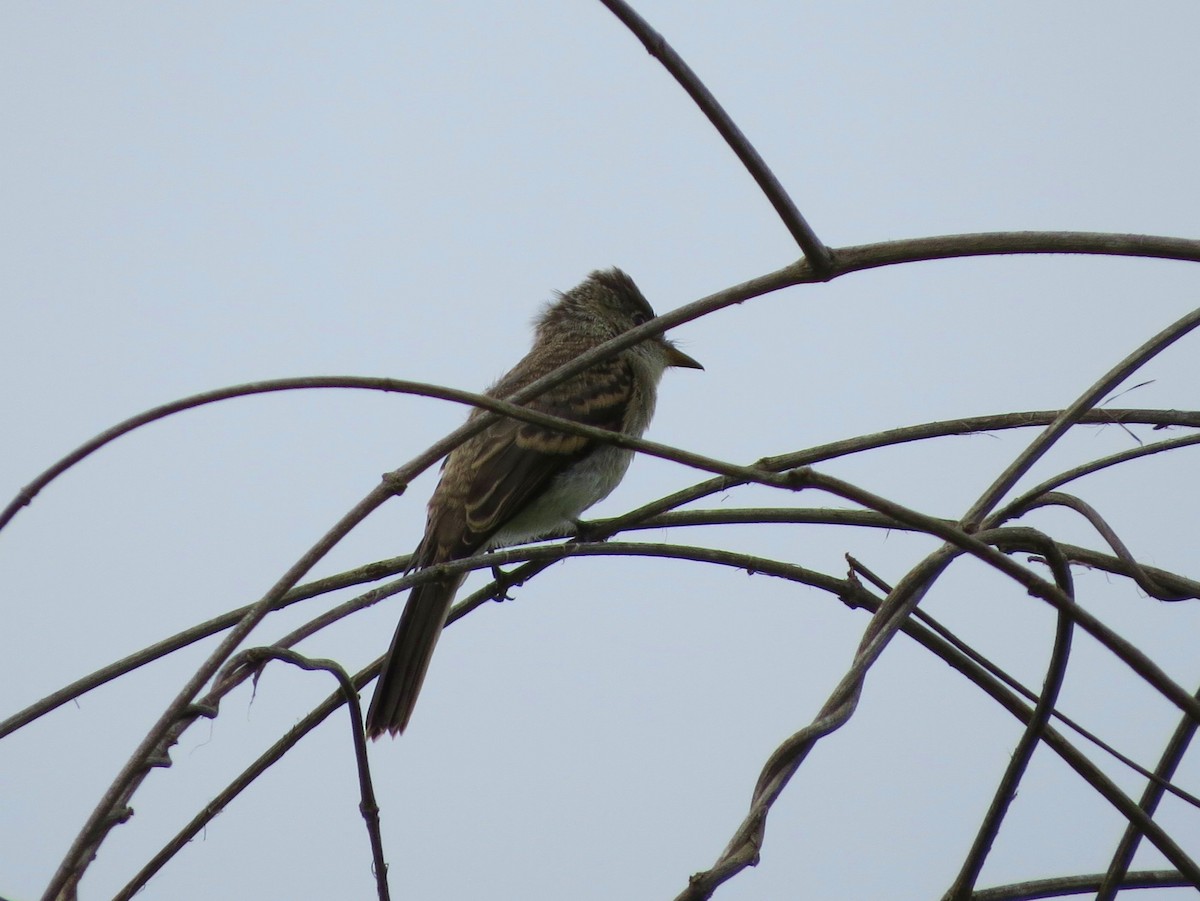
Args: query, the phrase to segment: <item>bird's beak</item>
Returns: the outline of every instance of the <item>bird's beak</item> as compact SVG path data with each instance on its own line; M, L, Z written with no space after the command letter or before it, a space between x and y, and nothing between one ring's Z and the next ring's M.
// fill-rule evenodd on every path
M664 340L664 344L667 352L667 365L671 367L677 367L703 370L704 368L699 362L681 351L671 342Z

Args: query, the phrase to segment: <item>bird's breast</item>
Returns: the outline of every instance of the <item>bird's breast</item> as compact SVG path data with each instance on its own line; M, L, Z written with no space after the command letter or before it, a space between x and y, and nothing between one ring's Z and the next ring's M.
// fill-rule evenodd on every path
M542 494L532 501L518 514L495 534L489 544L494 547L522 542L572 528L583 512L609 495L621 481L633 456L633 451L605 445L595 450L554 477Z

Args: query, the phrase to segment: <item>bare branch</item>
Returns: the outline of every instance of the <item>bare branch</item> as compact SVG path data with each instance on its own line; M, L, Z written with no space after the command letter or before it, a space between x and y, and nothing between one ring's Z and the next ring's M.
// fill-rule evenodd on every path
M770 202L816 272L823 273L830 271L830 251L816 235L794 204L782 185L746 137L690 67L659 34L631 7L622 0L600 0L641 41L648 53L659 61L685 90L738 157Z
M1078 254L1153 258L1200 262L1200 241L1173 237L1113 233L1020 231L1016 232L988 232L908 239L842 248L836 251L834 270L836 274L898 264L976 256L1019 254Z

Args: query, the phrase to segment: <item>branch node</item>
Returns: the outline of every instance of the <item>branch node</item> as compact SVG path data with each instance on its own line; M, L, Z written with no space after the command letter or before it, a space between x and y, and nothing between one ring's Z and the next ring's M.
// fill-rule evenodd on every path
M214 719L218 716L219 708L214 704L194 702L185 707L183 713L184 718L199 718Z
M133 817L134 811L132 807L127 806L124 806L113 809L105 820L102 828L106 830L114 826L123 824Z
M168 752L164 752L147 758L145 762L146 769L159 768L168 768L172 766L173 762Z
M393 496L400 496L404 494L409 484L408 480L399 475L397 471L393 471L382 474L381 478L384 485Z

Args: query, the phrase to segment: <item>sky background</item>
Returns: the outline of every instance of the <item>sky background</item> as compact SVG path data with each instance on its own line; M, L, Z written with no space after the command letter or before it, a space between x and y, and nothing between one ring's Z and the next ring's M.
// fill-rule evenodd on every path
M515 4L0 4L0 294L6 338L0 360L0 493L8 496L80 442L127 416L182 395L256 379L319 374L393 376L480 390L524 354L539 305L601 266L625 267L660 312L790 263L799 251L735 158L668 75L599 3ZM446 633L408 734L370 749L395 898L671 899L716 858L744 813L760 766L779 742L810 720L846 668L867 620L817 591L764 577L664 560L579 559L555 566L503 605L486 605ZM1196 236L1200 7L1193 3L641 2L636 6L708 83L830 246L986 230L1068 229ZM419 398L329 391L240 399L180 415L121 439L56 481L0 535L0 717L154 640L256 598L379 479L458 425L463 408ZM1066 405L1122 357L1200 302L1200 268L1179 262L1060 257L961 260L892 267L762 297L677 329L673 335L707 370L667 372L650 438L738 462L911 423ZM718 890L717 899L938 898L953 878L1021 730L971 685L903 637L874 668L855 719L814 751L772 813L761 863ZM339 712L212 823L140 896L145 899L374 897L344 712ZM35 899L114 773L213 644L209 642L96 691L0 742L0 896ZM108 898L221 787L332 689L328 677L276 669L227 698L217 721L196 725L136 797L134 820L114 831L83 883L83 898ZM1123 828L1119 816L1044 748L1039 751L979 885L1104 869ZM1143 560L1195 576L1200 511L1193 451L1096 475L1077 485ZM821 468L933 515L958 517L1034 434L1013 432L914 444ZM923 605L1027 684L1040 685L1054 631L1050 609L979 565L959 563ZM795 526L643 532L645 540L734 547L842 576L848 551L894 582L937 544L894 533ZM1058 706L1151 767L1177 714L1082 634ZM1193 690L1200 681L1197 604L1159 604L1114 576L1078 571L1079 600ZM422 531L432 472L369 519L315 570L320 576L412 550ZM1152 361L1113 406L1197 409L1200 357L1194 336ZM394 597L301 645L357 671L385 650L403 600ZM704 477L677 465L643 457L595 515L615 515ZM1028 482L1135 444L1126 431L1083 428L1040 463ZM741 489L700 506L833 505L831 498ZM1200 812L1166 801L1160 819L1194 856L1200 853ZM1101 546L1074 515L1042 513L1028 519L1066 541ZM264 644L331 604L323 599L271 618L254 636ZM1135 797L1142 783L1097 754L1097 759ZM1200 792L1195 754L1177 780Z

